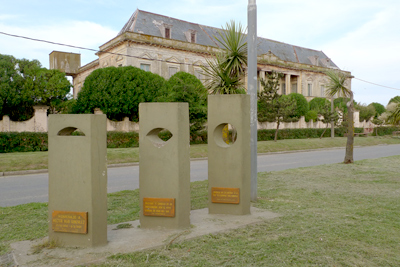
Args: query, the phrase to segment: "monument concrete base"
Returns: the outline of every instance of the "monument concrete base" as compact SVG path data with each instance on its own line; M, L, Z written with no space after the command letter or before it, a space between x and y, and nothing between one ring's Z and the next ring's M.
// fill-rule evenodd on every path
M132 228L124 228L116 230L118 224L114 225L108 225L108 244L101 247L79 248L65 248L45 249L36 255L31 252L32 246L45 242L47 238L31 241L22 241L11 244L17 266L68 266L83 265L89 263L100 263L106 260L107 257L117 253L128 253L141 250L159 247L166 246L170 243L175 243L209 234L214 234L239 228L252 224L258 224L279 217L280 215L269 211L252 207L250 215L239 215L209 214L208 209L192 210L190 216L191 228L179 230L175 229L143 229L139 227L139 220L126 223L132 224Z

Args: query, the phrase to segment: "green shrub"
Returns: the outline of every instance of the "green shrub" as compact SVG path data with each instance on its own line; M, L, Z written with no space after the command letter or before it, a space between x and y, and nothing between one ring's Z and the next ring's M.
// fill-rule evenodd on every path
M320 112L322 110L323 110L326 105L330 105L330 101L328 99L320 97L315 97L309 102L309 106L310 110L317 110L315 111Z
M208 139L207 138L207 131L205 130L201 131L198 131L194 133L191 134L190 139L190 143L193 144L207 144Z
M105 115L111 120L115 120L120 121L127 117L132 121L138 122L138 107L140 102L154 102L157 97L165 91L166 82L164 78L156 74L151 73L132 66L124 67L110 67L98 69L92 72L85 80L83 88L78 94L77 100L72 109L73 113L93 113L95 108L100 108Z
M308 122L311 120L313 120L315 122L317 120L318 116L318 112L315 110L310 110L306 113L305 117L305 121Z
M10 132L6 133L0 133L0 153L23 152L46 151L48 150L48 137L47 133L36 133L24 132L20 133L14 132ZM107 148L120 148L139 147L139 134L136 132L121 132L111 131L107 133ZM190 137L190 144L207 144L207 131L198 131ZM166 140L170 138L171 134L168 132L161 132L159 136L161 139ZM72 135L83 135L79 132L73 132Z
M0 133L0 153L19 152L48 151L48 138L47 133L36 133L24 132L20 133L12 132L5 133Z
M278 140L289 139L302 139L315 138L319 138L325 129L321 128L316 129L314 128L307 128L303 129L285 129L279 130ZM270 141L274 140L275 129L268 130L258 130L258 141ZM346 129L342 127L340 128L335 128L335 137L342 137L345 135ZM330 137L330 128L328 128L322 137ZM355 128L355 132L363 132L363 128Z
M376 136L376 131L378 136L391 135L395 131L400 131L400 127L396 127L392 126L391 127L387 127L383 126L385 127L378 127L377 131L375 128L372 134L374 136Z
M189 106L189 110L190 130L191 135L195 134L197 131L201 131L204 127L207 120L207 102L208 92L200 80L193 75L185 72L176 72L166 83L166 91L162 95L157 98L157 101L162 102L187 102Z
M339 97L335 99L334 100L334 107L339 109L345 113L346 115L347 111L347 102L351 99L344 97ZM353 99L354 106L358 105L357 104Z
M113 131L111 132L107 132L107 148L119 148L138 147L139 145L139 134L136 132L119 132Z
M305 116L306 114L309 110L309 104L306 99L302 94L296 93L292 93L288 95L290 98L295 100L296 102L296 108L294 113L292 117L295 117L300 118L301 116Z
M367 106L372 106L374 107L376 112L374 117L376 118L386 111L386 109L383 105L379 103L374 102L370 104Z
M372 105L368 105L368 106L364 104L357 104L355 108L355 109L359 111L359 120L362 121L368 121L372 118L370 117L375 117L376 113L375 107Z

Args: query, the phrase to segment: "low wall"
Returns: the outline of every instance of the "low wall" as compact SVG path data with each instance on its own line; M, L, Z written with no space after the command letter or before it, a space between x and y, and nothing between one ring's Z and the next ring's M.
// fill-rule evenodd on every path
M33 117L29 120L20 122L12 122L8 116L3 116L3 118L0 122L0 132L47 132L48 128L47 115L48 106L35 106L34 109L35 112ZM125 117L123 121L112 121L107 119L107 131L115 131L126 132L139 131L139 123L130 121L128 117ZM282 129L316 128L325 128L328 126L321 121L313 122L314 121L306 122L304 117L301 117L298 122L282 122L279 128ZM371 122L359 122L359 113L355 112L354 117L355 121L354 126L357 128L373 128L376 126ZM275 122L258 122L258 129L276 129L277 123ZM103 114L100 109L95 109L94 114Z
M15 122L10 120L9 116L5 115L0 122L0 131L3 132L47 132L48 128L48 123L47 114L48 106L34 106L34 116L30 119L26 121L19 122Z

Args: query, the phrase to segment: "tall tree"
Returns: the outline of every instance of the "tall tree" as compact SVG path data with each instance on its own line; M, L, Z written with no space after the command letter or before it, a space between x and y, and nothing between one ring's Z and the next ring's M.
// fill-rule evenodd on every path
M346 151L344 161L346 164L354 162L353 154L354 146L354 123L353 119L354 107L353 92L346 86L346 82L350 77L339 71L330 70L326 72L329 78L329 82L327 88L326 94L331 97L335 95L342 95L350 98L350 101L347 102L348 116L348 129L347 136Z
M319 115L323 116L321 121L326 124L326 127L320 137L321 140L326 131L330 123L332 125L331 129L334 129L334 127L337 123L339 118L338 113L331 109L331 103L329 103L329 101L325 99L328 102L324 104L324 106L319 108L318 111Z
M374 118L377 112L376 111L375 107L372 105L368 105L360 103L357 103L355 107L359 112L359 120L362 121L368 121L372 118Z
M260 81L263 88L258 95L258 121L275 121L277 124L274 140L276 142L277 140L280 124L283 121L287 119L295 114L297 105L295 99L286 95L279 95L277 92L279 88L279 82L283 75L283 74L274 71L270 74L267 73L266 80L262 79Z
M12 120L19 121L27 120L33 116L33 105L46 105L50 106L50 113L55 113L59 112L61 103L67 100L71 85L63 73L57 70L49 70L41 66L40 62L36 60L18 59L11 56L0 54L0 118L4 115L8 115Z

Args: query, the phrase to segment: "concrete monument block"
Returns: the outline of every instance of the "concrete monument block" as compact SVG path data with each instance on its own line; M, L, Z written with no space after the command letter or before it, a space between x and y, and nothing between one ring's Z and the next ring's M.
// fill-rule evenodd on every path
M139 139L140 149L139 153L140 163L139 176L140 194L139 192L141 210L140 219L141 228L166 228L175 229L186 228L190 226L190 184L189 127L189 118L188 103L141 103L139 106ZM164 129L168 130L173 136L167 141L160 140L159 133Z
M83 115L49 115L49 207L49 238L64 246L71 246L86 247L99 246L107 244L107 180L106 149L107 138L106 133L106 115ZM82 132L83 136L70 135L76 128Z
M61 71L66 73L66 75L72 75L77 74L79 69L81 66L81 54L63 52L57 51L52 51L49 56L49 63L50 69L57 69Z
M250 192L251 180L250 173L251 169L250 148L250 99L249 95L210 95L208 98L208 170L209 192L209 213L216 214L227 214L242 215L250 213ZM223 138L223 130L226 125L236 134L236 140L227 143Z

